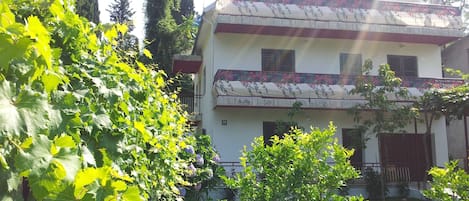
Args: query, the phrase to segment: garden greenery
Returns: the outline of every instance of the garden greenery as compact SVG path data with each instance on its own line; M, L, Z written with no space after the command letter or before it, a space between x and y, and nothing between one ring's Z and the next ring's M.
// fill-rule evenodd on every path
M463 170L458 168L458 161L453 161L446 164L444 168L434 167L428 172L433 178L430 189L424 191L424 195L428 198L434 200L444 201L463 200L469 200L469 175Z
M244 170L233 179L228 178L224 178L227 185L231 188L238 189L240 200L262 201L275 200L363 200L359 197L347 197L339 195L339 189L346 184L347 180L356 178L360 175L351 165L348 159L353 154L353 150L348 150L339 145L334 137L335 129L331 122L328 129L321 130L313 127L311 133L305 133L298 129L294 129L290 134L285 134L283 140L276 136L271 137L272 146L268 146L264 145L263 137L259 137L255 139L252 145L252 150L248 151L245 149L240 160Z
M187 147L196 146L196 137L187 134L186 115L182 111L176 94L163 91L166 82L164 73L150 70L136 59L122 58L113 50L119 33L126 33L127 27L120 25L110 27L94 26L73 12L74 1L64 0L2 0L0 4L0 179L5 182L0 186L0 200L26 200L32 197L37 200L181 200L180 187L195 185L186 178L193 174L192 164L196 159L197 153L186 156L181 155ZM143 52L147 57L151 57L147 50ZM204 156L213 154L204 152ZM195 182L204 182L203 178Z

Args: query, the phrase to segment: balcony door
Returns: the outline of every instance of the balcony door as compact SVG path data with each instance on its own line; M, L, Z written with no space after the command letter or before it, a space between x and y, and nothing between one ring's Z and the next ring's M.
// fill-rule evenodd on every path
M420 134L379 134L380 151L381 161L382 165L389 167L405 167L409 168L410 176L410 181L423 181L427 178L426 175L429 168L432 164L432 158L431 139L430 135Z

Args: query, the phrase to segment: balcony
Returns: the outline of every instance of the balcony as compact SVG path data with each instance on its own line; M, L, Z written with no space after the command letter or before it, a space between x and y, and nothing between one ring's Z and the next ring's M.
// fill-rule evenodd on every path
M461 17L461 12L455 7L430 4L410 3L395 1L365 1L361 0L341 1L295 0L224 0L223 3L217 4L216 33L233 33L290 36L303 37L352 39L433 44L441 45L455 40L463 36Z
M179 97L180 101L183 106L184 111L186 111L189 115L189 120L191 123L195 123L195 124L201 120L201 118L200 113L196 113L195 108L195 98L193 94L191 95L184 95Z
M279 72L246 71L234 70L218 70L215 76L213 86L216 97L216 107L255 107L278 108L289 108L296 102L301 102L303 108L340 109L346 109L358 104L365 102L359 95L354 95L350 94L350 90L354 88L354 82L358 76L347 76L335 74L290 73ZM421 78L409 77L403 79L402 87L407 87L412 96L420 96L429 89L434 88L438 89L447 88L463 84L464 80L447 79ZM380 84L377 76L370 77L376 85ZM395 100L399 101L409 102L411 100Z
M351 184L357 185L361 185L365 184L365 180L364 180L363 176L366 171L373 171L377 173L384 173L383 178L388 184L406 182L406 183L411 182L423 182L424 178L421 177L417 178L412 178L412 173L408 167L402 166L385 166L379 163L362 163L354 165L356 169L361 173L361 177L352 181L351 180ZM220 164L225 170L226 176L234 178L238 174L242 174L243 168L239 162L220 162Z

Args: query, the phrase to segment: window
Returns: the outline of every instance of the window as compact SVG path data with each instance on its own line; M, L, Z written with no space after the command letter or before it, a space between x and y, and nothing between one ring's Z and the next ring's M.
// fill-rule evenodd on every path
M362 73L362 59L361 54L355 54L341 53L340 56L340 68L341 74L346 75L361 75Z
M350 157L350 161L352 165L353 166L357 169L359 170L362 168L363 158L363 153L362 136L358 129L342 129L342 143L345 148L350 149L355 149L354 154Z
M273 122L267 121L269 122L263 122L263 129L264 145L270 146L272 145L271 138L271 137L275 135L282 139L283 138L285 133L289 133L291 131L291 127L295 127L299 126L296 123L292 122L287 122L281 121Z
M290 72L294 72L295 59L295 55L294 50L288 50L266 49L262 49L262 71L271 71Z
M276 123L274 122L263 122L263 131L264 145L272 145L272 142L270 140L271 137L275 135L274 132L275 134L276 127Z
M401 76L416 77L418 76L417 65L417 57L415 56L406 56L392 55L388 55L387 58L388 63L391 69L395 72L396 76L400 77Z

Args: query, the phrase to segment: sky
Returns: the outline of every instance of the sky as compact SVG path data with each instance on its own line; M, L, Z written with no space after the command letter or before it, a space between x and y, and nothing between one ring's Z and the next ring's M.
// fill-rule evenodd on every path
M145 16L144 1L146 0L129 0L132 10L136 12L135 13L133 17L135 28L132 34L136 36L141 40L143 40L144 36L144 29L145 23L144 14ZM108 11L105 10L109 8L109 5L115 0L99 0L100 19L101 23L106 23L110 22L110 16ZM203 10L203 8L209 5L215 1L216 0L194 0L194 4L195 10L197 13L201 14Z

